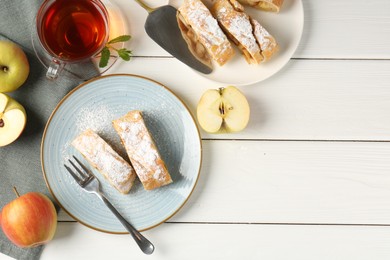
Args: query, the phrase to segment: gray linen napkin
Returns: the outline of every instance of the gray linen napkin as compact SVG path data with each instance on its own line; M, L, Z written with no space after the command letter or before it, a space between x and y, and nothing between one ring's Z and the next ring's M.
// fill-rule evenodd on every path
M68 78L61 78L55 82L47 80L45 76L46 70L35 56L32 46L31 39L31 31L34 30L34 19L42 0L1 0L0 9L0 40L8 39L20 45L26 53L30 64L30 73L26 82L16 92L6 93L13 97L25 107L27 114L27 124L25 129L21 136L13 143L4 147L0 147L0 208L1 208L16 197L11 187L16 186L20 194L22 194L32 191L41 192L51 197L43 179L40 161L40 147L43 131L48 118L58 102L72 89L80 83L80 80ZM2 253L17 259L39 259L43 248L42 246L30 249L22 249L15 246L7 239L2 231L0 231L0 258Z

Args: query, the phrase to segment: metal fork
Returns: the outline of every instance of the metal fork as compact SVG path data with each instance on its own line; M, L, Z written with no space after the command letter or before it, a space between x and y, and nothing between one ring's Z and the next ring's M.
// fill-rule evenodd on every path
M64 164L64 166L67 170L81 187L88 192L97 195L113 213L119 220L123 225L129 232L135 240L142 251L146 254L152 254L154 250L154 245L148 240L126 220L114 207L100 190L100 184L98 179L94 176L92 172L85 167L74 155L73 157L74 159L79 166L79 167L71 160L69 158L69 162L77 172L74 171L68 166Z

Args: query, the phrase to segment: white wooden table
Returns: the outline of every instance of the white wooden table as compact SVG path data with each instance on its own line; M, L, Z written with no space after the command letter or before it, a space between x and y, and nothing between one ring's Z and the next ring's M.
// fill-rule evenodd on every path
M240 88L249 99L252 115L247 129L240 133L225 135L212 135L202 132L204 160L199 181L190 199L179 212L165 223L144 233L157 247L152 257L143 255L129 235L112 235L90 229L74 221L61 210L55 239L47 245L42 255L43 260L64 259L257 259L390 259L390 1L386 0L341 0L315 1L304 0L305 25L302 40L292 59L279 73L262 82ZM130 47L137 56L129 63L120 62L109 72L140 74L154 79L169 87L186 102L194 114L199 97L206 89L221 87L221 84L203 78L173 58L147 37L143 25L147 14L133 0L114 0L127 17L133 39Z

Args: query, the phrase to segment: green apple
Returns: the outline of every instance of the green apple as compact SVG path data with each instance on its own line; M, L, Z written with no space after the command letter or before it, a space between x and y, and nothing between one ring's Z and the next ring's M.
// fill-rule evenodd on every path
M26 112L23 106L15 100L7 95L0 92L0 147L7 145L11 143L17 139L20 135L25 127L26 123Z
M16 44L10 41L0 40L0 92L10 92L15 90L19 88L26 80L29 74L30 69L27 57L21 48Z
M197 106L197 116L200 126L207 132L212 133L235 132L243 130L248 124L250 116L250 109L248 101L242 92L237 88L233 86L229 86L229 87L217 89L209 89L203 94Z

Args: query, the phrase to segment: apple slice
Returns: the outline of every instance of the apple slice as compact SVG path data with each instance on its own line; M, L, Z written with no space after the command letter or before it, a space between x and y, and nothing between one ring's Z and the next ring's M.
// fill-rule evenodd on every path
M207 132L212 133L235 132L243 130L248 125L250 114L250 108L247 99L239 89L233 86L231 86L224 88L207 90L202 96L197 107L197 116L200 126Z
M11 143L17 139L20 135L25 127L26 123L26 112L23 106L15 100L7 95L0 92L0 147L7 145Z

